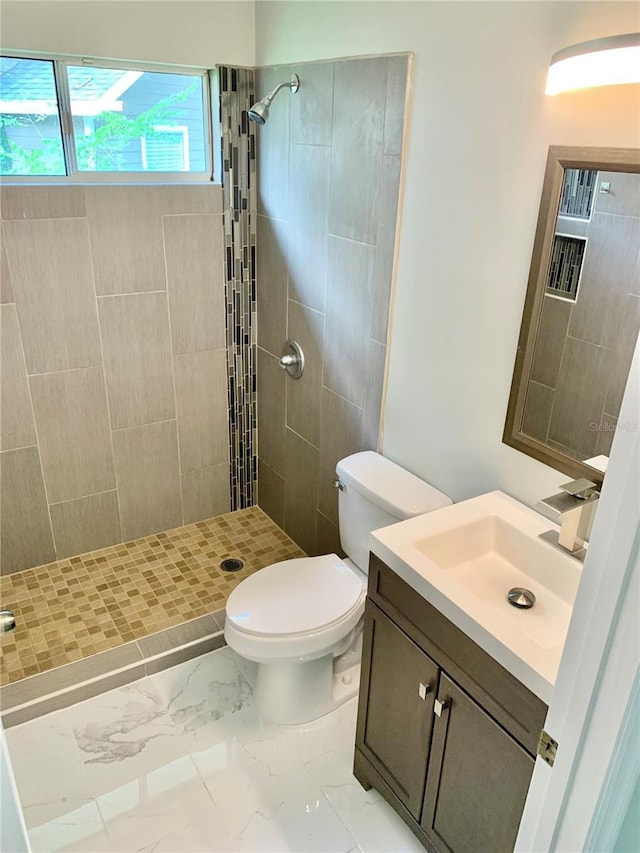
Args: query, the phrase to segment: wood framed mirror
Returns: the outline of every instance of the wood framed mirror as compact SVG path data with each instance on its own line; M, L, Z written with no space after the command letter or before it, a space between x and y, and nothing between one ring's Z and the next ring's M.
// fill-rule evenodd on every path
M618 423L619 410L640 326L640 149L575 148L552 146L549 151L503 438L503 442L576 479L582 477L602 483L613 435L617 429L638 430L638 423Z

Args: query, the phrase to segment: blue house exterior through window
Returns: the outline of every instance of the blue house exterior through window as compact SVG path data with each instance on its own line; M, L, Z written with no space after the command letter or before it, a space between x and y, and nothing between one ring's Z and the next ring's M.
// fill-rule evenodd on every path
M0 62L0 171L2 175L43 175L64 176L66 172L61 128L53 62L49 61L1 57Z
M208 167L208 136L205 108L204 75L64 64L65 79L58 79L58 86L67 85L75 160L73 171L81 173L191 172L204 173ZM0 154L2 175L63 175L71 173L65 159L60 122L61 113L52 61L2 57L0 61Z

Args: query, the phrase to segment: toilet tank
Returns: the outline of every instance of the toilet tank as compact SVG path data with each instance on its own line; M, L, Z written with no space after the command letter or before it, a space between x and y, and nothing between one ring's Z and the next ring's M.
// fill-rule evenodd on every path
M341 486L339 493L339 521L341 545L347 555L364 573L368 573L369 536L373 530L450 505L452 500L419 478L382 456L372 451L364 451L352 455L338 462L336 470Z

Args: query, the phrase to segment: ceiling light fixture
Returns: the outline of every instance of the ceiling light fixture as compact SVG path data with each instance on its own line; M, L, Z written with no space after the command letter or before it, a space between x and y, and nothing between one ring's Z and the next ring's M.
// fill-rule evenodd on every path
M547 79L546 94L552 95L571 90L608 85L640 83L640 33L629 33L590 41L568 47L553 55Z

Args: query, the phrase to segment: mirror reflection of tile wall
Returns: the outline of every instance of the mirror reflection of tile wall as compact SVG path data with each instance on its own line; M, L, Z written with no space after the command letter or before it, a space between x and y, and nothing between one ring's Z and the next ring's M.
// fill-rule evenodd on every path
M614 172L600 172L597 177L590 218L559 214L555 233L587 241L576 295L545 292L522 426L526 434L574 458L584 460L609 453L640 324L640 175Z

